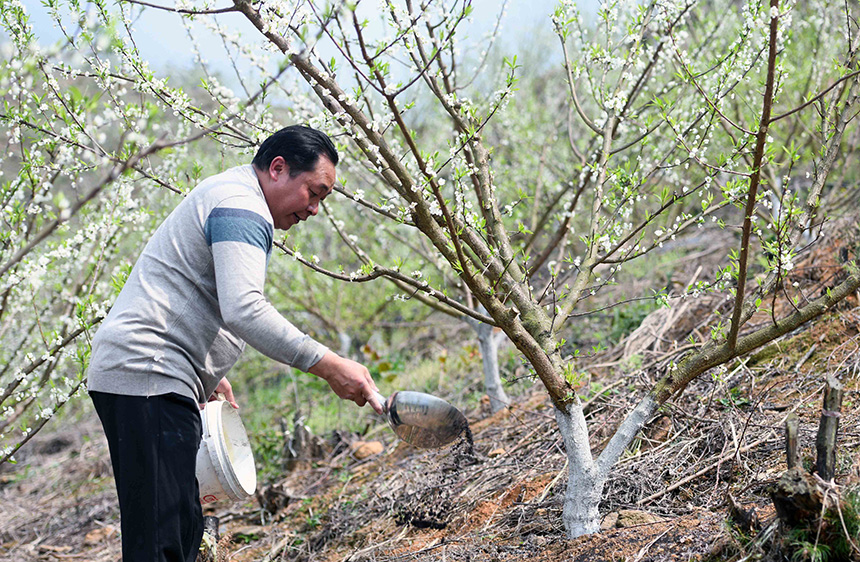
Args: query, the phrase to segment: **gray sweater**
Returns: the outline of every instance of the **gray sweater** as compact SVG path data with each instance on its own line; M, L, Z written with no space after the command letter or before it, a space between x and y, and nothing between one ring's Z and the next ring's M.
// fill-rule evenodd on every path
M175 392L204 403L239 357L246 342L270 358L307 372L328 350L285 320L263 296L264 279L273 241L273 221L252 165L233 168L200 182L158 228L140 256L113 307L94 337L88 375L88 390L145 397Z

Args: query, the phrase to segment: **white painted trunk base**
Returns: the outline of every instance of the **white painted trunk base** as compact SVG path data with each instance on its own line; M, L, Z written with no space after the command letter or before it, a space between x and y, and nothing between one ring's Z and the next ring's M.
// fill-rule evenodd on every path
M556 418L568 458L568 480L563 507L563 522L569 538L575 538L580 536L600 532L600 521L598 509L607 475L600 473L591 456L587 429L581 406L578 402L568 405L566 412L555 408Z

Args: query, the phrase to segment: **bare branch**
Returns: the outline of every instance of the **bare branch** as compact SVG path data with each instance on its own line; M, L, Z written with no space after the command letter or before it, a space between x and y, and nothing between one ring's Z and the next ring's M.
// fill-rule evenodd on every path
M860 75L860 70L845 75L836 81L824 90L811 98L806 102L787 112L770 119L771 124L800 111L812 104L820 100L832 90L840 84L857 76Z
M767 69L767 75L761 115L753 162L753 168L744 215L739 260L737 285L730 331L727 340L727 344L730 349L735 346L740 328L742 308L744 303L750 240L752 228L752 216L754 212L767 139L774 94L776 60L777 56L777 37L779 16L771 16L770 25L769 51ZM778 9L779 0L770 0L771 11Z
M197 10L173 8L154 4L140 0L119 0L122 2L130 4L134 4L156 9L180 14L193 15L221 14L240 11L234 6L209 10Z
M429 284L421 282L395 270L374 265L372 272L360 275L347 275L328 270L317 265L302 257L297 256L294 251L288 248L279 242L275 242L275 246L307 267L317 272L337 280L354 283L368 282L384 276L401 282L417 291L425 293L440 302L465 315L491 325L497 325L493 317L481 314L463 305L455 300L432 288Z

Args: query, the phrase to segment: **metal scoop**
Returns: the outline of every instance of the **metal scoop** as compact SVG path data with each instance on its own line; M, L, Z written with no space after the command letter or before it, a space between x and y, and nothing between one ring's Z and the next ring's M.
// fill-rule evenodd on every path
M391 428L401 439L419 448L438 448L453 442L468 428L468 423L464 415L456 408L444 400L428 394L411 391L398 391L387 398L375 391L375 397L382 406L384 414Z

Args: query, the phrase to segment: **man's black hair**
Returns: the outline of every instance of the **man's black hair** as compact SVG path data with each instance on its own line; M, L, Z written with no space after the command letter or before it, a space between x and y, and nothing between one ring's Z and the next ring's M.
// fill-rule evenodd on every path
M335 166L338 162L339 158L336 148L330 138L323 132L304 125L293 125L284 128L269 136L261 145L252 162L260 170L266 171L277 156L283 157L290 169L290 176L294 177L300 173L314 170L321 154L325 154Z

